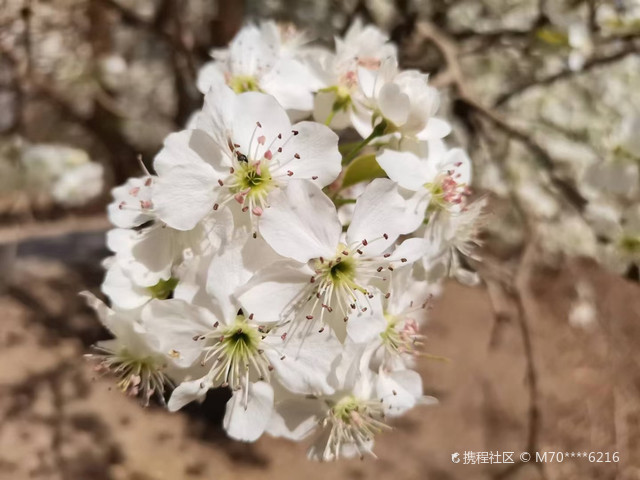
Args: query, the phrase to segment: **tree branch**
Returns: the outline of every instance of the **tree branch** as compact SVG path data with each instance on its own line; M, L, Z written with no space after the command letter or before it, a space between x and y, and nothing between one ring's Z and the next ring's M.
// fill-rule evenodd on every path
M483 106L475 99L464 81L464 77L458 61L458 50L454 43L432 23L422 22L418 26L418 31L441 51L447 65L446 70L434 79L433 84L437 86L452 86L457 96L457 102L465 108L476 113L515 140L521 143L533 153L539 165L547 172L552 183L561 193L564 199L578 211L583 211L586 201L573 185L559 176L556 172L553 158L547 150L528 133L523 131L512 125L497 113L488 107Z
M580 71L571 70L567 68L557 73L538 79L534 79L524 83L505 93L499 96L495 102L495 106L501 106L515 96L519 95L533 87L549 85L561 80L568 79L589 71L597 67L606 65L623 59L632 54L640 52L640 48L634 43L634 40L629 40L623 48L612 54L593 58L587 61Z

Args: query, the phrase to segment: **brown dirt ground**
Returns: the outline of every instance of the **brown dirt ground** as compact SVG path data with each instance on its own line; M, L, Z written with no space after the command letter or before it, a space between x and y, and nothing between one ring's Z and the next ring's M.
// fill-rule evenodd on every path
M96 259L104 255L99 237L70 237L23 246L11 283L0 299L0 479L87 480L139 480L350 479L388 478L403 479L640 479L640 288L584 262L575 262L570 269L537 272L533 286L537 314L529 326L536 386L534 398L539 418L534 418L534 448L540 451L620 452L620 463L591 463L585 458L567 458L561 463L498 465L467 465L451 463L452 452L523 451L530 448L531 393L520 322L511 318L496 324L486 289L448 284L442 297L436 301L426 332L428 352L448 358L448 363L424 359L419 364L427 393L439 397L440 405L416 409L393 423L395 429L381 436L375 447L379 458L320 465L305 460L305 445L266 437L251 445L228 441L219 427L222 399L215 395L201 407L193 407L174 415L154 406L145 409L113 388L109 378L98 378L82 357L90 344L106 335L75 293L88 285L94 288L101 281ZM598 295L598 323L588 330L570 327L566 313L575 295L575 275L589 277Z

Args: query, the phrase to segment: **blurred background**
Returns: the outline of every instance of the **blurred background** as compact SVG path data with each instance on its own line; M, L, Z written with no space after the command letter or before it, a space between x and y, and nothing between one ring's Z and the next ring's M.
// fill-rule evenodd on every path
M636 0L264 0L0 0L0 479L58 479L62 480L265 479L640 479L640 287L637 280L640 257L640 3ZM399 46L402 67L423 69L443 94L442 113L455 125L450 143L466 147L474 163L474 192L491 198L480 262L474 263L484 282L475 288L449 282L434 304L426 331L428 352L447 361L424 358L419 363L427 394L439 397L440 405L412 410L376 443L379 459L325 464L306 462L305 445L264 437L252 445L227 440L220 426L225 399L211 393L205 403L171 415L155 404L145 409L116 390L109 378L99 377L81 357L95 341L109 337L76 294L86 288L97 292L104 273L99 263L108 253L104 244L110 188L150 165L166 134L181 129L203 100L195 86L198 69L209 59L210 49L225 46L244 22L274 19L304 28L315 41L330 44L334 35L341 35L357 17L382 27ZM569 458L560 463L517 462L519 452L619 452L620 463L590 463L587 459ZM452 453L515 451L515 464L453 464Z

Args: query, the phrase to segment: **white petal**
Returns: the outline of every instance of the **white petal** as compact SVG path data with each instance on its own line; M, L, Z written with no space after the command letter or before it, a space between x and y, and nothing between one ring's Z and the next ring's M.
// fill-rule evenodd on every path
M422 238L409 238L403 242L392 252L391 256L386 259L390 262L393 262L395 267L407 266L412 264L416 261L425 256L429 250L430 246L430 242Z
M358 80L358 85L362 93L368 98L372 98L376 97L376 83L378 72L373 70L367 69L363 67L359 67L357 70Z
M269 145L281 133L284 142L291 134L291 124L286 112L273 96L257 92L249 92L238 95L236 100L231 121L233 143L239 145L238 150L254 160L262 158ZM258 142L259 136L264 136L266 140L263 144Z
M357 343L365 343L380 339L379 335L387 328L387 322L385 318L382 303L381 295L379 292L373 299L369 299L369 307L366 312L358 310L356 314L350 316L347 325L347 334L350 339Z
M407 205L406 201L398 192L396 184L392 180L379 178L372 181L367 187L364 192L357 200L352 221L347 231L347 239L349 243L360 242L365 238L369 243L364 249L367 256L378 255L391 245L400 234L410 232L414 225L410 223L406 215ZM388 238L382 238L385 233Z
M229 322L234 318L238 309L232 296L239 286L243 285L251 278L251 273L246 270L243 265L242 254L242 249L243 245L233 245L224 249L214 256L208 270L207 287L207 293L215 298L219 303L223 313L225 322Z
M247 285L238 292L237 297L246 314L254 314L258 323L269 323L287 320L296 312L299 302L303 300L302 296L304 288L308 285L313 272L306 268L302 268L289 262L279 262L268 266L254 276Z
M270 198L270 208L265 210L260 220L259 227L260 232L269 245L280 255L302 262L306 262L312 258L325 257L333 257L337 246L342 228L333 203L319 188L310 181L302 180L292 180L285 188L272 194Z
M203 377L195 380L183 382L174 389L167 405L169 411L174 412L180 409L192 401L197 401L202 402L205 398L207 393L211 386L207 379Z
M257 440L265 430L270 420L273 410L274 393L272 388L267 382L258 382L249 384L246 402L244 389L239 390L234 392L232 398L228 401L223 422L223 425L228 435L233 439L250 442Z
M330 383L338 390L351 390L355 388L359 380L362 376L363 372L368 371L368 367L370 355L367 355L367 344L357 343L347 340L344 345L343 351L334 364L334 368L330 377Z
M232 75L249 76L255 76L261 73L262 70L275 62L276 58L276 52L272 45L269 44L256 25L250 24L245 26L238 32L229 45L228 53Z
M140 285L145 286L153 286L161 280L168 280L171 276L172 268L178 252L175 252L175 239L171 237L176 236L176 231L161 225L155 225L143 231L133 233L133 241L131 247L131 254L136 261L127 267L134 281Z
M332 335L331 330L327 328L321 334L315 330L307 335L298 332L283 341L278 337L274 337L275 348L266 349L265 353L273 366L279 382L292 393L303 394L332 394L334 389L328 382L328 378L332 364L341 352L342 348L336 337Z
M134 235L130 229L126 228L115 228L107 231L106 241L106 245L109 250L115 253L120 253L125 254L129 252Z
M221 178L225 172L221 171L223 168L221 146L215 143L214 139L202 130L185 130L168 135L165 140L163 148L154 159L154 169L159 176L169 175L172 168L180 165L187 166L194 165L199 166L204 163L211 165L217 173L216 179Z
M227 143L227 136L232 130L232 120L234 113L238 96L229 88L225 85L216 85L215 88L210 89L205 96L204 105L196 120L197 128L202 130L208 134L219 145L224 147Z
M159 218L170 226L179 230L191 230L211 211L216 199L216 185L217 177L212 167L203 163L199 165L180 165L172 168L158 180L153 196L153 203Z
M388 83L381 88L378 100L378 105L383 116L397 126L401 126L406 122L409 115L410 105L410 100L408 96L400 90L399 86L393 83Z
M266 265L270 265L279 258L262 239L253 239L248 233L246 240L239 237L234 239L215 254L212 259L208 269L207 280L207 291L217 302L222 310L227 321L235 317L239 305L235 298L235 294L239 292L239 287L244 287L258 269Z
M201 93L205 94L213 87L225 84L224 74L221 70L217 61L212 61L204 64L198 72L197 81L197 88Z
M349 114L349 119L353 127L362 138L366 138L373 132L372 118L373 114L372 110L368 108L356 103L350 111Z
M151 293L145 288L134 284L133 280L123 268L119 262L114 262L107 271L105 278L101 287L102 292L107 295L113 304L120 308L128 310L137 308L143 305L151 299Z
M412 153L389 150L385 150L377 156L377 160L380 166L391 179L402 187L414 191L422 190L428 179L426 168L422 160Z
M159 353L166 355L175 364L180 367L188 367L194 364L199 358L202 353L202 341L193 338L211 330L217 319L211 312L177 299L169 300L153 300L143 310L141 315L143 325L146 330L157 337Z
M381 398L385 409L385 413L393 416L400 415L417 404L416 403L422 396L422 380L419 374L412 370L401 370L388 373L381 371L377 377L376 388L376 395Z
M310 179L317 177L313 180L316 185L323 187L334 181L341 171L341 155L338 149L338 137L331 129L318 123L305 121L297 123L291 128L299 133L289 140L283 148L283 152L279 154L277 158L282 160L281 164L272 170L273 176L285 176L290 171L296 179ZM296 158L296 154L301 158Z
M281 106L287 110L297 110L306 112L310 112L313 107L313 100L312 89L319 87L318 83L305 66L297 60L290 58L281 58L268 73L263 76L260 82L261 88L267 93L271 94L277 99Z
M426 127L416 134L417 138L421 140L432 140L441 139L450 134L452 129L449 123L441 119L434 117L428 119Z
M96 313L101 322L113 335L117 337L119 333L119 326L118 315L93 294L87 291L84 291L79 294L86 299L87 305L91 307Z
M322 400L314 398L291 398L276 403L272 417L265 431L275 437L281 437L296 441L300 441L308 436L317 428L319 419L323 413L323 404Z
M112 223L118 227L123 228L129 228L136 227L154 218L153 213L149 210L142 208L141 202L151 201L151 189L149 183L153 181L151 176L141 178L131 178L124 184L114 188L111 192L114 200L108 207L109 218Z

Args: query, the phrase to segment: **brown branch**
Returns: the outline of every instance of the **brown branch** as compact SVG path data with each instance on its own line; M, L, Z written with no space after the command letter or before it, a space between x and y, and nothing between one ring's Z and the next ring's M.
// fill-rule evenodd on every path
M561 71L543 78L530 80L499 96L495 102L495 106L500 106L504 104L514 97L534 87L550 85L560 80L569 79L598 67L613 63L623 59L632 54L640 52L640 48L631 40L622 48L618 51L612 54L593 58L587 61L580 71L576 71L568 69L561 70Z
M556 173L553 157L547 150L528 133L523 131L512 125L497 113L488 107L483 106L476 100L466 84L458 59L458 51L456 45L442 32L433 24L426 22L421 22L418 26L418 31L438 48L444 57L447 66L444 72L436 76L432 83L436 86L451 86L457 95L458 104L464 106L463 110L475 112L511 138L521 143L531 151L539 165L548 173L550 181L561 193L566 201L578 211L583 211L586 201L574 186Z
M94 214L92 215L71 215L60 220L33 222L25 224L4 227L0 227L0 246L4 244L18 243L27 240L60 236L74 233L107 231L111 226L106 214Z
M472 99L465 97L458 99L476 112L510 137L520 142L532 152L538 164L547 171L551 182L562 194L565 199L571 205L579 212L583 210L587 202L577 189L565 179L558 175L556 171L552 155L536 140L528 133L518 129L510 124L504 119L493 111L481 105Z
M527 40L533 36L533 32L528 29L521 30L517 29L502 29L483 31L478 31L470 29L466 29L453 32L450 34L452 38L458 41L463 41L472 39L476 39L491 43L497 42L519 40Z
M531 278L536 258L536 250L535 241L533 240L526 245L517 270L515 280L515 297L518 309L518 318L522 336L524 350L527 361L526 374L529 387L529 428L527 442L527 450L531 452L537 451L540 421L540 409L538 401L538 380L531 337L530 326L535 313L536 301L530 291Z

